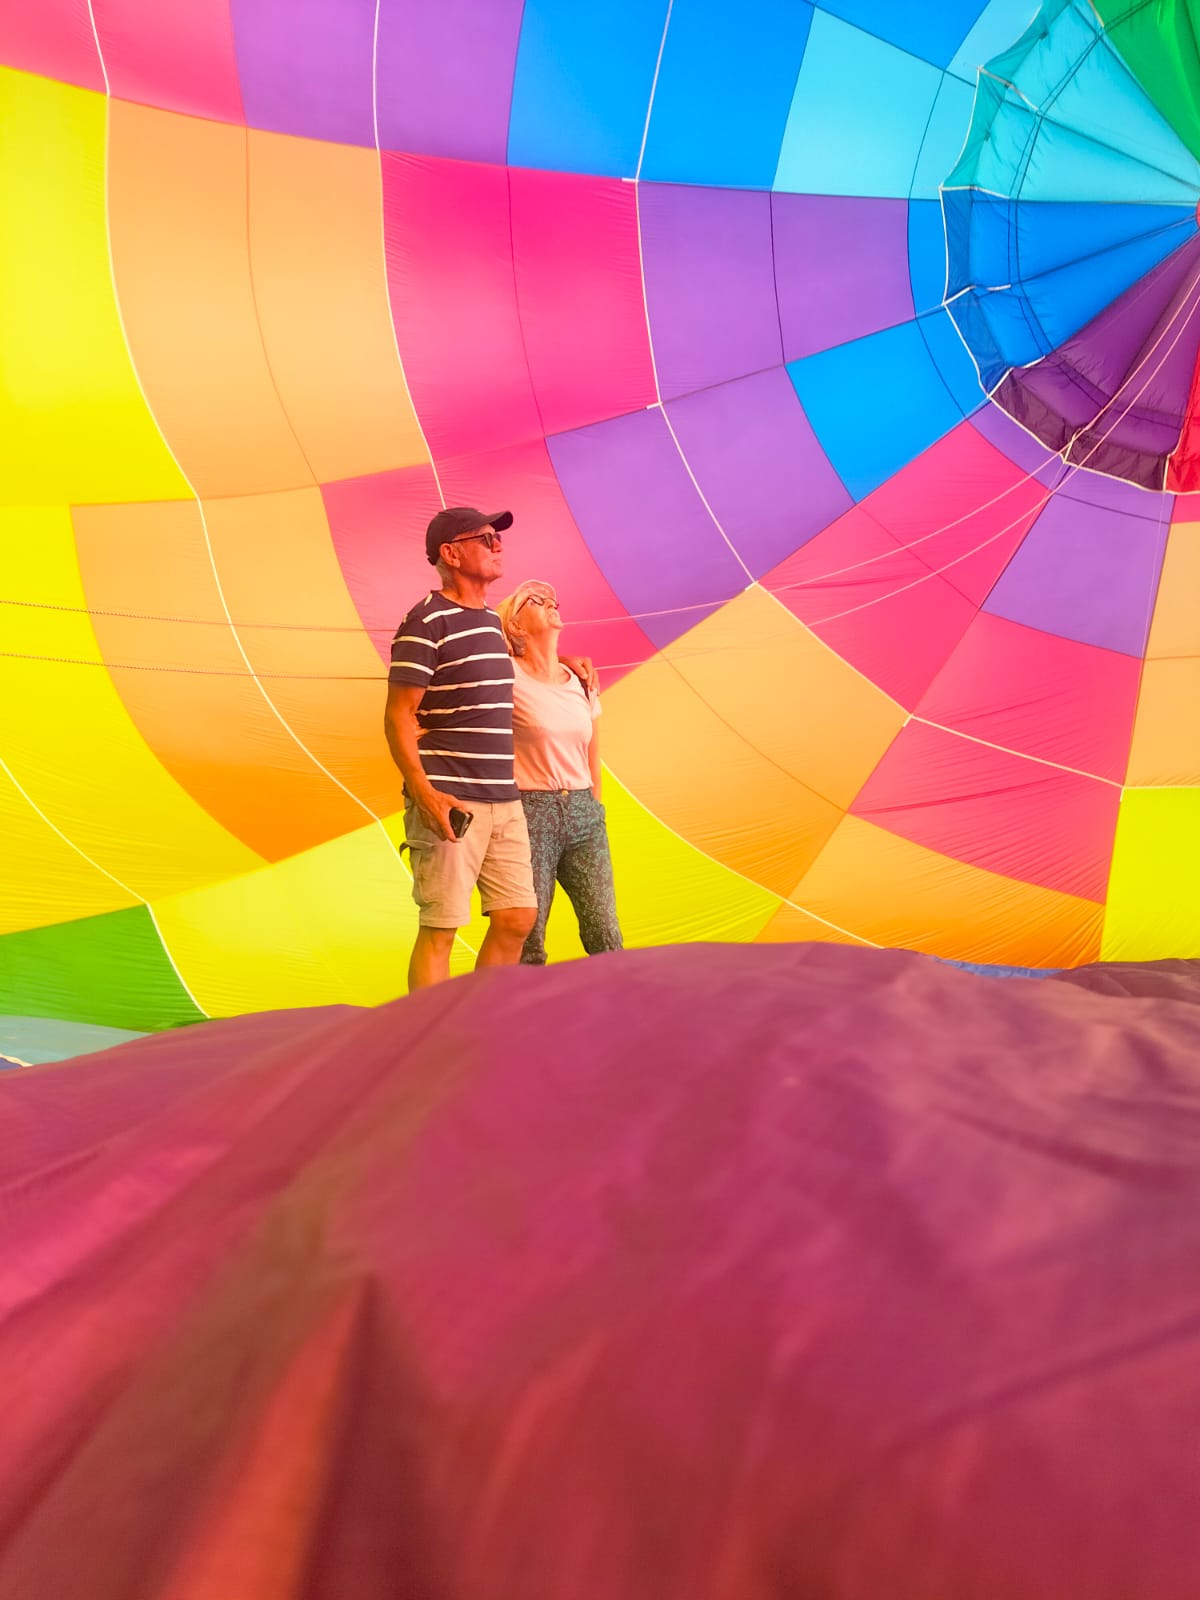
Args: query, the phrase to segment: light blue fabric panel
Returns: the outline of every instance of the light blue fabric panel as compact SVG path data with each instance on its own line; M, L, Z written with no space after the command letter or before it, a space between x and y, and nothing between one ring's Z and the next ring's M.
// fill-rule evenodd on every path
M788 120L774 187L787 192L908 198L941 77L938 69L820 10L813 21Z
M986 9L986 0L820 0L821 8L940 67L947 66ZM1012 32L1003 43L1012 42Z

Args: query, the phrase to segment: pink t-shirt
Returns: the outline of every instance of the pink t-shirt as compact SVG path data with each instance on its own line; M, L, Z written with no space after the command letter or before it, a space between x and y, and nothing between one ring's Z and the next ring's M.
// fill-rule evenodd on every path
M599 698L590 698L575 674L563 666L561 683L549 684L533 677L516 661L515 668L513 724L517 788L523 791L578 790L590 788L592 782L588 754L594 718L600 714Z

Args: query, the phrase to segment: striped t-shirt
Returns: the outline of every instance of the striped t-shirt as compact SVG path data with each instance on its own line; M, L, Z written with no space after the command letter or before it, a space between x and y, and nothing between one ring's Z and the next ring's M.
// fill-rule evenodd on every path
M520 797L514 778L513 735L513 662L508 652L498 615L489 608L463 608L439 592L432 592L406 615L392 642L389 682L426 688L417 713L421 764L434 789L465 799L506 802Z

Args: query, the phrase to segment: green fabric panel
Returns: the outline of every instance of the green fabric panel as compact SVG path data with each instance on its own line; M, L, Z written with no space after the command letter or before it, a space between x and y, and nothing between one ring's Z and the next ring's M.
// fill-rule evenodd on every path
M1095 8L1104 23L1110 43L1117 50L1154 104L1194 156L1200 159L1200 47L1197 30L1200 25L1200 0L1145 0L1131 5L1129 0L1096 0Z
M147 909L140 906L104 915L0 937L0 1013L49 1017L150 1032L200 1020L203 1015L187 994L169 959Z

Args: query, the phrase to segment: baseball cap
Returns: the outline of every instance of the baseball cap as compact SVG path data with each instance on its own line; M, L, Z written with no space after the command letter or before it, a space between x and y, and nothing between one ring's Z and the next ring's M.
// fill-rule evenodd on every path
M496 607L507 640L510 636L510 623L515 614L531 595L540 595L557 605L557 593L551 584L539 580L528 580L519 584L515 591L500 602Z
M441 546L467 534L473 533L490 524L497 532L503 532L512 526L514 516L509 510L493 514L485 514L473 508L456 507L442 510L433 517L428 526L426 536L426 551L429 562L436 565Z

